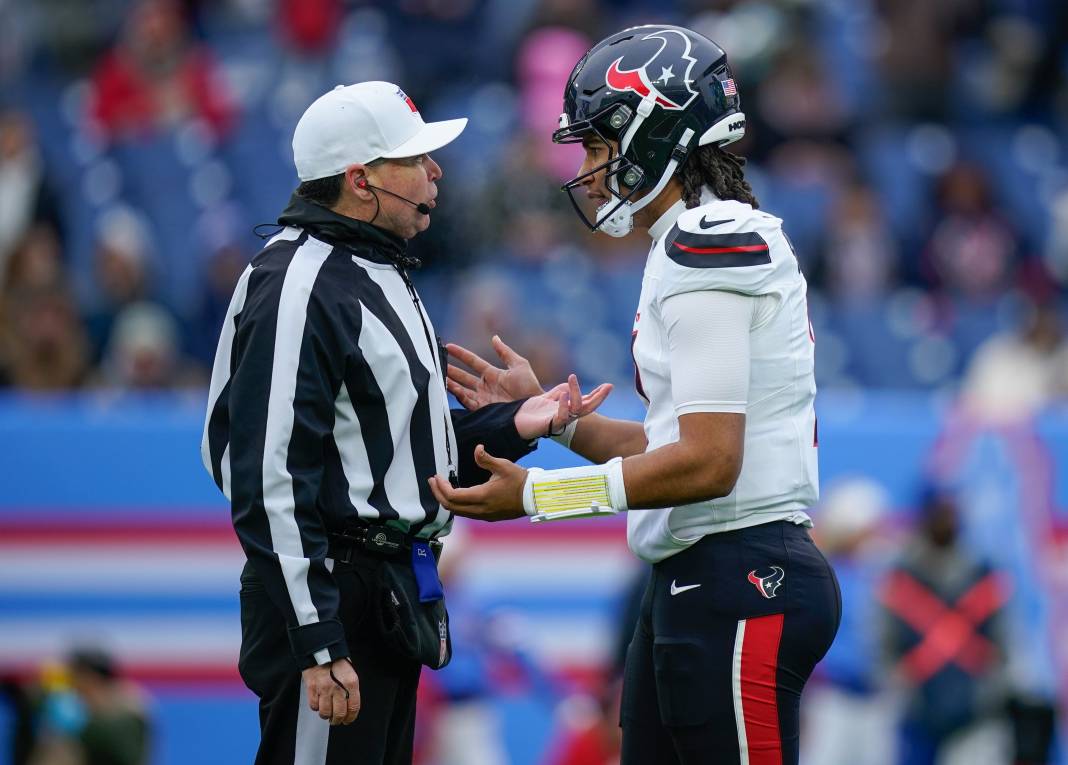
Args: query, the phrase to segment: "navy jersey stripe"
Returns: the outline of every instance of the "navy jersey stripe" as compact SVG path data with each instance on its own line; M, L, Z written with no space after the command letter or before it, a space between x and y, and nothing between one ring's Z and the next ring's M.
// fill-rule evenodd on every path
M771 263L770 249L766 241L757 232L748 232L721 234L682 231L676 224L665 239L665 252L671 260L683 266L693 268L728 268L758 266Z

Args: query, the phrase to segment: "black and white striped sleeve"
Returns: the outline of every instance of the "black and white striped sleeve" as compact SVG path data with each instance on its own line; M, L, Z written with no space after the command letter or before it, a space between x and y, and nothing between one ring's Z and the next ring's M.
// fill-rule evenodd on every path
M357 328L345 324L359 321L358 313L341 310L329 261L332 249L310 238L287 254L280 251L249 275L245 304L237 319L228 396L230 408L229 474L234 527L248 558L270 596L287 621L293 654L302 669L349 655L344 630L338 617L339 595L332 575L326 565L328 536L316 505L324 470L324 447L334 427L334 403L343 379L345 359L341 337Z

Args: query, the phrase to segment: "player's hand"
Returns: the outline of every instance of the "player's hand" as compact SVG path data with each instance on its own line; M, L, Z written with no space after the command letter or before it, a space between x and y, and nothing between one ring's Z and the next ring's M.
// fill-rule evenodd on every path
M492 403L504 403L527 397L541 396L544 392L527 359L519 355L503 342L498 336L494 335L491 341L498 356L505 365L504 369L494 366L475 353L461 346L452 343L445 345L449 355L469 367L475 375L451 364L447 366L447 388L466 409L473 411Z
M308 668L303 671L302 675L306 688L309 707L332 725L348 725L356 719L360 710L360 694L358 677L350 660L346 658L336 660L331 663Z
M491 478L485 483L471 488L453 488L445 477L435 475L428 479L434 496L441 505L455 514L479 520L494 521L514 519L525 515L522 500L527 471L508 460L492 457L481 444L476 447L474 455L477 464L491 473Z
M604 383L596 387L588 394L582 395L577 376L573 374L568 377L568 382L560 384L544 394L530 398L519 408L514 419L517 431L522 438L529 440L540 437L560 434L569 423L594 412L612 391L612 384Z

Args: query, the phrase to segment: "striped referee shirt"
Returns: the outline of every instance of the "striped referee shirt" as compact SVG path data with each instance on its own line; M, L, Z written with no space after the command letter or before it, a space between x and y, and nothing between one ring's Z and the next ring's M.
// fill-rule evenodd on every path
M459 449L473 450L474 444L458 444L443 382L442 362L432 324L405 273L393 263L404 254L404 241L376 227L349 219L295 196L279 222L285 226L252 261L239 280L224 323L214 363L201 451L204 464L232 505L233 525L253 568L289 623L293 652L303 668L349 655L337 614L338 594L327 561L328 534L357 522L387 523L427 539L447 534L452 516L435 501L426 479L457 472ZM490 427L510 426L512 458L530 450L514 433L514 425L497 417Z

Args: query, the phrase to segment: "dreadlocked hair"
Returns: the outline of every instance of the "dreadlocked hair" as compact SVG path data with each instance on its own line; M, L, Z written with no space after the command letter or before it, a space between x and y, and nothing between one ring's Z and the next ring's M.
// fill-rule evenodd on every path
M683 190L682 197L688 209L696 208L701 204L700 200L702 187L708 186L717 197L724 200L730 199L749 204L755 209L760 207L750 185L745 179L743 169L745 162L744 158L713 145L699 147L688 156L680 173Z

